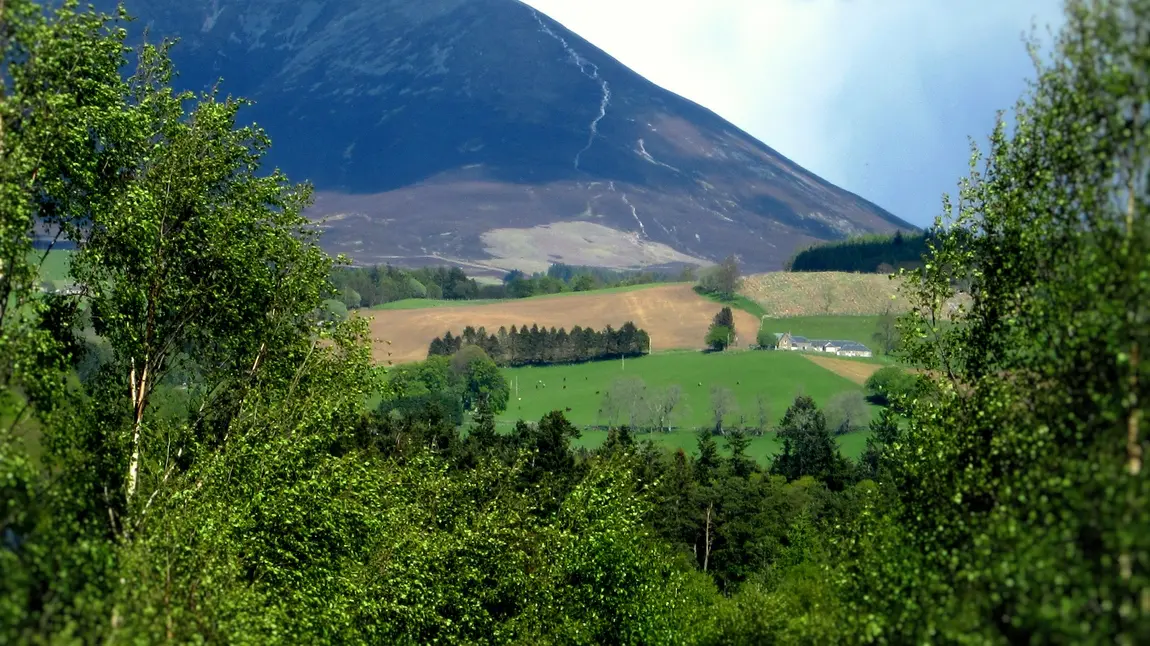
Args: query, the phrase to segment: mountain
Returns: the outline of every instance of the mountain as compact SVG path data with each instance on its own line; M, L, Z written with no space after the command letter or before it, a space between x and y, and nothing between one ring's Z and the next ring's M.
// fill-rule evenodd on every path
M221 92L255 100L246 115L267 129L274 143L269 162L316 187L316 201L308 216L324 221L323 245L363 263L440 264L448 259L476 270L541 269L553 261L613 267L656 266L715 261L735 252L749 270L777 270L798 246L863 233L915 228L862 198L827 183L703 107L656 86L556 22L517 0L126 0L137 35L147 25L151 38L179 37L173 53L183 88L208 89L222 78Z

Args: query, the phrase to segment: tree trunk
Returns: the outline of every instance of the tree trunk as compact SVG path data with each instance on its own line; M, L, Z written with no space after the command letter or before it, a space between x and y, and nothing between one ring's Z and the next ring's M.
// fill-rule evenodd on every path
M130 449L130 457L126 499L130 503L138 487L138 476L140 457L140 438L142 427L142 421L146 405L146 398L148 374L147 362L145 361L137 381L135 363L133 359L130 377L132 394L132 401L135 414Z
M709 503L706 516L705 527L704 557L703 566L703 571L707 573L708 567L710 550L712 542L710 531L711 525L711 516L713 505L713 503Z
M1139 440L1142 412L1138 399L1140 360L1140 348L1139 343L1136 339L1132 344L1129 359L1129 386L1131 401L1130 410L1127 420L1127 471L1132 477L1140 474L1143 460L1141 444ZM1133 175L1127 184L1126 233L1127 255L1129 259L1129 247L1134 238L1135 214L1136 210L1135 191Z

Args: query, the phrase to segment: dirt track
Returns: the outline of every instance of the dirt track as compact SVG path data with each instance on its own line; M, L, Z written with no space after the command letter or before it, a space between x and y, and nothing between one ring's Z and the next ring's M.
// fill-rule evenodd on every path
M863 385L869 377L882 367L881 365L811 354L803 353L806 358L818 365L858 384Z
M600 329L607 325L617 328L629 320L650 334L654 351L702 347L707 327L721 306L696 295L690 285L667 285L625 292L598 294L571 294L482 305L442 307L419 309L373 311L371 326L373 339L392 343L374 343L374 358L378 362L392 361L396 363L423 360L431 341L449 330L458 335L465 326L484 327L491 333L505 327L537 324L541 326L571 329L575 325ZM735 323L743 345L754 343L760 321L751 315L735 309Z

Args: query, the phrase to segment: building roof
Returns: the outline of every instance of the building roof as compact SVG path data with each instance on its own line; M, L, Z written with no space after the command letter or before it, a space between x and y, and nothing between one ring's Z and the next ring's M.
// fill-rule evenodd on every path
M785 336L789 336L792 342L796 344L808 344L823 347L828 345L836 347L842 350L853 351L870 352L869 348L859 342L847 340L819 339L809 339L802 336L792 335L789 333L774 333L775 338L780 340Z
M869 351L869 348L862 344L854 341L844 340L822 339L810 341L813 345L824 346L830 345L844 350Z

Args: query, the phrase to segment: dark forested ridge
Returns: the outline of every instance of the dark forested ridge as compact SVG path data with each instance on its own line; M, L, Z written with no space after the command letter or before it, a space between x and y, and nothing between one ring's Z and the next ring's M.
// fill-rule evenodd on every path
M449 331L432 341L429 347L429 356L452 355L467 346L478 346L500 366L542 365L585 362L602 359L638 356L650 350L649 334L629 321L616 330L609 325L601 331L575 326L568 332L562 328L539 328L538 325L503 328L494 333L489 333L482 326L477 330L468 325L457 337Z
M848 238L844 240L816 244L801 250L787 263L785 270L799 272L816 272L831 271L873 273L892 273L902 268L913 269L921 266L928 243L937 235L932 231L921 233L904 233L900 231L890 235L871 235Z
M508 404L507 379L479 343L394 370L374 366L366 322L325 317L334 266L304 214L311 190L262 165L270 140L258 129L241 127L242 101L171 93L172 69L162 46L126 51L115 23L69 4L49 11L29 0L5 0L0 139L0 644L100 643L371 644L473 643L673 644L1150 643L1150 361L1150 199L1144 178L1150 138L1143 107L1149 102L1150 1L1068 1L1066 26L1009 128L999 120L980 170L960 186L962 210L947 208L922 268L905 273L909 309L898 323L902 369L877 373L866 389L883 408L857 462L840 454L834 435L849 428L803 395L759 427L780 445L769 465L748 458L746 431L718 423L699 432L692 450L662 451L629 426L613 423L602 446L580 449L581 432L558 411L497 431L494 414ZM75 246L68 259L78 289L50 294L39 290L35 233L47 219ZM968 307L942 312L958 286L970 296Z

